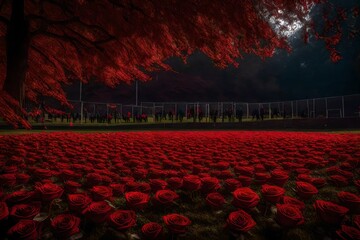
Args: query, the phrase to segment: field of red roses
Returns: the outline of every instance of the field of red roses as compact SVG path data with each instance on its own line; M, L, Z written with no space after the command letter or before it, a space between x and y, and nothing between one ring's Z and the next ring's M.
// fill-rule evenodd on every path
M170 131L163 132L77 133L47 133L0 136L0 239L182 239L360 239L360 134L303 133L299 132Z

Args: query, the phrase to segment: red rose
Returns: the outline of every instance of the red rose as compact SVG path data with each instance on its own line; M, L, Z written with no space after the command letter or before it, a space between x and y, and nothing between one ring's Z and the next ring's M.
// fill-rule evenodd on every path
M9 174L1 174L0 177L0 181L1 185L5 186L9 186L10 187L16 185L16 175L12 173L7 173Z
M255 173L255 183L258 184L265 184L271 177L268 173L260 172L259 173Z
M109 215L109 224L117 230L120 231L124 231L136 225L136 215L134 211L130 210L118 210Z
M206 203L213 208L217 209L221 208L224 204L225 203L225 199L220 193L214 192L213 193L209 193L206 198Z
M118 197L123 195L125 191L125 185L123 184L117 183L113 183L109 185L112 189L114 196L117 196Z
M17 184L24 184L28 182L30 178L31 177L27 174L21 173L17 173L16 176L16 180Z
M191 223L191 221L186 217L182 215L178 214L171 214L163 216L163 220L170 232L174 233L175 234L181 234L186 232L186 227L190 225Z
M276 186L272 186L266 184L262 186L261 191L262 194L265 200L271 203L278 203L284 194L285 193L285 189L281 187Z
M133 175L135 179L145 179L148 173L148 170L141 168L137 168L133 171Z
M32 219L40 212L41 204L38 202L30 204L19 204L15 205L11 208L9 216L16 221L24 219Z
M155 195L153 199L154 203L161 206L168 206L172 204L175 200L179 198L178 194L170 190L158 190Z
M6 197L6 202L10 205L27 202L34 196L34 192L33 191L19 190L21 191L17 191L13 192L7 196Z
M41 198L41 200L46 201L46 202L51 201L57 198L60 198L63 193L63 189L59 186L55 184L51 183L46 183L37 187L36 188L36 192L40 194Z
M359 230L356 228L344 225L342 225L341 228L341 230L337 230L336 232L340 239L345 240L354 239L360 239L360 230Z
M127 192L126 194L125 192L125 197L126 201L130 208L142 210L143 209L146 207L150 199L150 197L148 194L140 192Z
M146 183L135 182L133 181L131 182L126 183L125 188L126 192L137 192L150 193L151 189L151 188L150 184Z
M80 174L75 172L75 171L69 169L65 169L61 172L61 176L64 181L69 180L76 181L76 180L81 178L83 176Z
M110 187L104 186L93 186L91 190L93 200L96 201L102 201L106 199L108 199L113 196L112 189Z
M251 189L247 187L241 187L243 188L239 188L233 192L233 196L234 198L232 202L232 204L236 207L245 209L248 208L252 208L256 207L260 200L258 194Z
M330 176L328 181L332 183L335 186L340 187L344 187L349 185L349 182L347 178L341 175L333 175L331 176Z
M188 175L183 177L183 186L182 186L185 190L190 191L196 191L200 189L201 185L201 180L198 176L192 175Z
M157 192L156 191L165 189L167 186L167 182L161 179L151 179L150 178L149 183L151 187L151 189L153 192Z
M87 208L88 206L92 201L92 200L89 196L82 194L69 194L68 197L68 205L70 210L73 211L77 212L81 212Z
M276 216L276 220L279 225L285 227L293 227L304 224L304 219L301 211L296 205L290 204L276 204L277 211Z
M167 182L170 189L175 190L181 188L183 184L183 179L178 177L172 177L168 179L167 178Z
M281 187L285 184L289 177L289 174L285 171L280 169L276 169L271 172L271 182L276 185Z
M314 195L318 193L318 191L316 187L311 184L310 183L297 181L296 184L296 192L299 197L303 199L309 199Z
M243 233L247 232L256 226L256 223L250 215L244 211L240 209L240 210L233 212L230 213L227 219L227 227L236 232L243 232Z
M85 214L86 217L95 223L101 223L105 221L112 210L112 208L108 203L104 201L99 201L101 202L93 202L81 213Z
M351 211L358 212L360 209L360 198L358 195L348 192L342 191L337 194L339 199L340 203L351 210Z
M336 224L340 223L345 215L349 210L348 208L335 204L334 203L322 200L316 200L313 206L314 206L315 209L320 219L326 223L331 224Z
M326 180L322 178L312 178L311 181L312 184L318 188L322 188L323 187L326 185Z
M47 179L52 177L52 171L48 169L36 168L33 173L34 175L40 179Z
M103 178L101 174L97 173L90 173L86 175L86 181L89 186L101 185L101 184L103 180Z
M6 203L4 202L0 202L0 221L4 220L5 218L6 220L9 214L9 211Z
M201 192L204 193L208 193L213 192L217 190L221 187L218 179L213 177L203 177L205 178L201 178L202 185L201 188Z
M68 193L76 193L79 188L81 188L82 185L80 183L70 180L69 180L65 182L64 187L65 191Z
M251 177L247 176L239 176L238 178L241 183L243 187L247 187L250 186L252 179Z
M79 228L80 222L80 218L77 217L71 214L61 214L55 217L54 217L52 221L51 220L51 225L54 231L56 237L62 239L66 239L81 231L80 230Z
M306 210L305 209L305 203L295 198L288 196L284 196L283 199L284 204L290 204L295 206L301 210L302 211Z
M229 192L233 192L234 191L238 188L242 187L242 185L240 181L236 179L232 178L231 178L224 180L224 185L225 189L229 191Z
M252 177L254 173L254 167L252 166L235 166L234 170L235 174L242 175L250 177Z
M147 223L142 226L141 230L145 238L145 239L154 240L158 238L161 234L163 230L162 226L159 224L155 222L149 222L151 223Z
M9 229L7 233L7 235L9 239L18 240L31 240L38 239L38 235L37 228L38 223L36 221L32 220L22 220L20 221Z

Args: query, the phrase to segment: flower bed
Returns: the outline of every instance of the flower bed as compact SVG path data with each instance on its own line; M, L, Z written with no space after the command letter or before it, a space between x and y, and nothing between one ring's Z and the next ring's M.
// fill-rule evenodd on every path
M322 239L326 237L334 239L360 239L360 170L360 134L337 134L286 132L191 131L185 132L162 132L94 133L89 134L71 133L52 133L0 136L0 235L10 239L241 239Z

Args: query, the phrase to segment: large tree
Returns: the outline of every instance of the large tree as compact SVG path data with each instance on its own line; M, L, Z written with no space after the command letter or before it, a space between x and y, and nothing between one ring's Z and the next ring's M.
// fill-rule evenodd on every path
M0 116L15 126L19 124L28 126L22 115L22 104L25 97L31 101L38 102L41 96L51 97L64 104L68 104L62 86L73 81L87 82L90 78L95 78L107 85L114 86L120 82L129 82L134 79L149 80L149 73L161 69L170 69L163 61L175 55L184 59L196 50L200 50L210 57L218 67L224 67L231 64L237 65L237 59L246 54L255 54L262 58L271 57L277 48L290 49L285 36L281 33L287 27L283 24L277 25L278 19L289 24L296 21L305 24L304 38L307 39L309 32L315 33L318 38L324 39L334 61L341 59L334 47L341 37L340 22L343 13L339 9L335 20L329 20L322 35L315 32L314 24L307 17L312 6L323 1L316 0L104 0L0 0Z

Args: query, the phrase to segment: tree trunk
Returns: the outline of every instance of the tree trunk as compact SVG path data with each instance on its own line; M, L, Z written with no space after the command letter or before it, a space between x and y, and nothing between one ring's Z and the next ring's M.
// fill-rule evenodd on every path
M26 75L27 67L28 54L29 42L29 28L28 23L25 19L24 6L24 0L12 0L12 10L11 14L10 23L8 27L6 48L7 54L7 71L5 81L3 88L7 93L15 99L19 101L20 106L22 107L24 99L25 92L24 91L24 84Z

